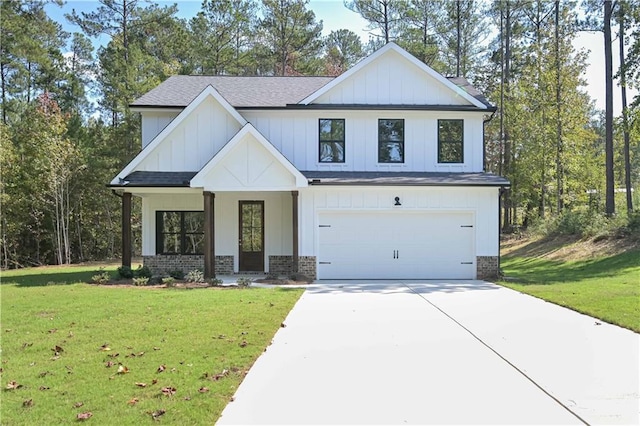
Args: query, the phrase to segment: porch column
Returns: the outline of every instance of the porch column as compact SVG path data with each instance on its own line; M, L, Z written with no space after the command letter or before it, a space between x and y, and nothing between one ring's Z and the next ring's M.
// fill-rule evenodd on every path
M299 194L297 190L293 190L295 191L291 191L292 197L292 225L293 229L292 238L292 273L299 273L299 246L298 205L298 196Z
M132 250L131 249L131 212L132 194L125 191L122 195L122 266L131 267Z
M203 191L204 203L204 278L215 278L215 233L214 212L215 194L208 191Z

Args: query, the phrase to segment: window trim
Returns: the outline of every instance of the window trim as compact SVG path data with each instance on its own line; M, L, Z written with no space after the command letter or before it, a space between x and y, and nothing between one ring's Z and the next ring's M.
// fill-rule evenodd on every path
M346 120L343 118L318 118L318 163L323 164L342 164L346 162ZM321 122L324 120L339 121L343 121L343 140L321 140ZM321 155L322 155L322 143L341 143L342 145L343 158L342 161L322 161Z
M201 232L186 232L185 223L185 213L202 213L204 217L204 211L200 210L156 210L156 225L155 223L156 231L156 255L203 255L204 251L201 253L185 253L186 245L186 235L204 235L204 226ZM163 232L164 224L162 217L163 213L180 213L180 232ZM180 243L180 252L168 252L162 251L159 249L164 248L164 235L179 235Z
M438 164L464 164L464 119L438 119L437 124L437 159ZM460 122L462 125L461 133L461 137L460 141L442 141L440 135L440 123L444 121L451 121ZM446 144L460 143L460 161L442 161L441 156L442 151L441 148L443 143Z
M405 118L378 118L378 127L377 129L378 133L377 156L377 160L378 164L405 164L405 133L406 129L405 124ZM380 129L380 125L382 121L402 121L402 141L391 141L387 140L383 141L381 139ZM390 142L395 143L399 143L401 147L401 154L402 158L401 161L381 161L380 154L381 143L388 143Z

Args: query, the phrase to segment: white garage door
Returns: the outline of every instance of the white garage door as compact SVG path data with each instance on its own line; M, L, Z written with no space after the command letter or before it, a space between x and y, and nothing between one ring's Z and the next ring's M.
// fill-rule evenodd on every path
M475 278L474 215L470 212L408 212L404 211L374 212L324 212L319 214L319 235L318 278L323 279L471 279Z

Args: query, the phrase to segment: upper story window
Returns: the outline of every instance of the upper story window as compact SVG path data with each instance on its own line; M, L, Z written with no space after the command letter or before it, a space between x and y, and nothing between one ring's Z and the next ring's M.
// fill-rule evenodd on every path
M378 163L404 163L404 119L379 119L378 124Z
M319 119L319 162L324 163L345 163L345 119Z
M463 120L459 119L442 119L438 121L438 163L464 163L463 140Z
M204 254L204 211L156 211L156 254Z

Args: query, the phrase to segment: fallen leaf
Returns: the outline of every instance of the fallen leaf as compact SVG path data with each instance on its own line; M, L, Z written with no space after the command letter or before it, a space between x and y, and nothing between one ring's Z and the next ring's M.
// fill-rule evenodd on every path
M158 347L153 347L153 350L158 351L156 350L160 350L160 348Z
M73 337L74 335L72 331L69 331L68 337Z
M243 348L247 346L247 344L248 344L246 340L244 340L238 345Z
M48 333L52 334L58 331L56 330L58 329L54 328L49 330L48 329Z
M165 414L166 412L166 410L162 409L155 411L151 413L150 413L153 419L156 420L161 416Z
M27 400L23 401L22 406L25 407L31 407L35 404L34 403L32 399Z
M6 388L7 390L11 390L20 388L23 386L15 381L11 381L7 384Z
M109 362L105 363L105 366L108 368L112 367L115 363L112 361L107 361Z
M92 412L83 412L85 413L80 413L76 415L77 420L83 421L88 419L92 417Z
M224 369L223 368L222 372L211 377L211 380L216 381L217 381L224 377L228 375L228 370Z
M189 396L185 396L183 399L186 401L190 401L191 399L191 397Z
M157 379L153 379L152 381L152 385L154 385L158 383L158 380Z
M128 401L129 406L130 405L134 405L138 403L139 402L138 398L132 398L132 399Z
M54 361L59 359L60 357L60 355L56 355L52 357L49 359Z
M83 406L85 404L82 402L77 402L72 406L75 408L79 408Z
M129 370L126 366L120 365L119 364L116 374L125 374L129 372Z
M38 376L42 378L50 374L53 374L49 371L43 371L45 372L40 372Z
M119 355L119 353L114 353L116 354L108 354L107 356L111 357L112 358L118 357Z
M287 325L285 323L281 323L281 328L285 328Z
M157 370L157 372L162 372L166 370L166 366L164 365L160 365Z
M201 393L205 393L209 391L209 388L205 387L201 387L198 391Z
M147 384L145 383L140 382L136 382L135 385L139 387L143 387L143 388L147 386Z
M106 343L104 344L100 347L101 352L102 351L110 351L111 349L107 343Z
M176 393L176 389L172 387L165 387L161 389L162 393L167 396L171 396L175 394Z
M64 349L61 347L57 345L52 349L51 349L55 354L56 355L60 354L60 353L64 352Z
M144 355L146 353L143 351L140 352L136 355L139 357Z
M221 333L218 337L218 339L225 339L226 337L226 335L222 334Z
M47 386L40 386L39 389L41 391L49 390L51 388Z
M33 343L29 343L25 342L26 343L23 343L21 347L23 350L33 345Z

